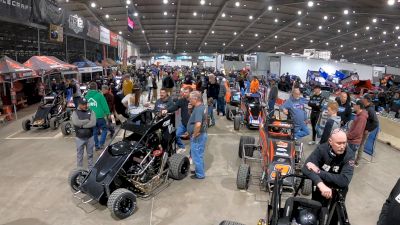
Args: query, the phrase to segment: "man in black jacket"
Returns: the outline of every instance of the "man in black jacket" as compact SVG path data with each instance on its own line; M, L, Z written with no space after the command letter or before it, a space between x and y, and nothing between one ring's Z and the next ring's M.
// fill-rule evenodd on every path
M268 95L268 103L269 115L272 116L274 115L274 109L276 101L278 97L278 87L277 87L275 79L271 79L270 82L270 91Z
M170 71L167 76L163 79L162 83L162 87L166 89L166 90L170 97L171 95L172 97L172 91L174 86L174 82L171 76L171 75Z
M88 108L87 100L85 98L81 98L78 102L78 109L73 112L71 119L75 129L76 137L76 141L75 139L77 150L77 167L82 169L83 165L83 161L84 149L86 145L86 150L88 158L88 169L90 170L93 166L93 153L95 144L94 143L93 127L95 127L96 123L96 116L94 112Z
M396 183L391 192L389 197L387 199L383 205L381 213L379 217L379 222L378 220L377 225L389 225L400 224L400 213L399 215L400 209L400 179L398 179L397 183Z
M319 85L315 85L314 88L314 92L312 96L311 95L310 100L308 104L311 108L310 121L311 121L312 129L312 141L309 142L309 145L314 145L316 140L316 125L320 116L321 112L321 108L323 104L324 98L321 94L321 89Z
M374 104L373 105L371 97L367 94L363 96L361 100L364 105L366 110L368 114L368 117L364 133L361 144L358 150L356 158L355 165L358 166L363 153L366 141L370 132L372 132L376 129L378 129L379 123L378 117L377 117Z
M337 114L341 117L341 125L342 127L351 120L352 110L351 101L350 97L347 92L341 92L339 97L336 98L336 101L339 105L339 110Z
M190 89L192 88L183 88L181 91L181 98L178 99L173 105L162 111L163 115L164 114L177 111L179 109L181 109L181 122L178 126L176 132L176 143L178 147L177 153L182 153L186 150L185 145L182 141L181 136L187 132L187 124L190 117L189 112L188 106L189 104L189 98L191 90Z
M303 174L311 179L317 187L313 192L312 199L320 202L324 206L328 206L330 197L332 199L332 189L340 189L345 198L348 188L348 187L352 178L354 169L354 153L347 148L347 140L346 133L339 129L333 130L328 142L318 146L307 159L302 169ZM337 224L337 218L335 215L332 219L331 224Z

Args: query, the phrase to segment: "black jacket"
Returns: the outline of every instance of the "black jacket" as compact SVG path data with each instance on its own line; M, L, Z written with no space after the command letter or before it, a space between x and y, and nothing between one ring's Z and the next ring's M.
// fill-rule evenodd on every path
M389 225L400 224L400 180L399 178L397 182L391 191L390 195L383 205L381 213L379 217L379 221L378 221L377 225Z
M313 112L321 112L321 107L323 103L324 99L325 100L323 96L321 95L323 94L315 95L315 94L311 96L308 104L311 108Z
M171 76L167 75L169 76L166 76L162 82L163 87L166 88L173 88L174 86L174 82Z
M378 127L379 123L379 121L375 111L374 105L372 104L367 107L366 108L367 114L368 112L368 117L365 129L366 130L370 132L374 130Z
M167 111L169 112L173 112L179 109L181 109L181 119L182 125L186 126L190 117L188 107L189 102L188 100L184 98L179 98L172 106L168 107Z
M216 84L209 84L207 91L207 97L210 98L210 97L214 99L217 99L218 98L219 90L220 88L218 83L214 83Z
M278 96L278 88L276 84L272 86L271 85L270 91L268 96L268 100L276 101L276 100Z
M345 153L341 155L335 155L329 144L325 143L326 144L319 145L311 154L307 159L302 169L303 174L310 178L316 186L320 182L322 182L329 187L334 188L347 188L352 178L354 169L354 154L347 146ZM319 174L315 173L312 171L308 170L306 164L309 162L311 162L321 169Z
M351 120L352 110L350 99L347 99L346 103L344 104L342 104L339 97L337 97L336 100L339 106L339 110L337 114L337 115L341 117L342 125L343 126L348 122Z

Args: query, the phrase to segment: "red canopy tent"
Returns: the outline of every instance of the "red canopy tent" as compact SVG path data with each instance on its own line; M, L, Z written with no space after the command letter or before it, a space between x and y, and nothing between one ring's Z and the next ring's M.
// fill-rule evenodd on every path
M0 60L0 83L3 83L4 94L6 91L5 83L10 83L11 87L11 93L10 93L16 119L17 119L16 106L16 94L14 88L14 81L36 77L38 77L36 73L31 69L17 62L6 56L3 56Z
M51 56L33 56L27 61L23 64L25 66L43 75L50 73L56 72L69 71L78 71L77 66L70 64L64 62L55 57Z

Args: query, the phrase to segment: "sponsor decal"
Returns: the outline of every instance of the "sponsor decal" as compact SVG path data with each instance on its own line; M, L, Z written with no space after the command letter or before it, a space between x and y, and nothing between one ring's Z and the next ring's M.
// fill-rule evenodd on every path
M30 5L26 4L24 4L24 1L8 0L0 0L0 3L4 4L17 8L24 10L29 10L31 8Z
M277 148L277 152L278 151L286 152L288 150L284 148Z
M83 19L76 14L74 15L70 15L69 18L68 22L69 24L69 28L75 32L77 34L83 31L84 27L84 24Z
M399 204L400 202L400 193L395 199Z
M323 170L328 171L330 170L331 166L324 164L322 167Z
M332 172L338 173L339 171L339 166L334 166L332 170L334 171Z
M97 107L97 101L92 98L89 98L88 103L89 107Z
M170 125L170 120L168 120L164 122L162 126L165 127L169 125Z
M276 151L276 155L281 156L289 157L289 155L287 153L277 152Z
M283 148L287 148L288 147L288 143L282 141L278 141L276 144L277 146Z

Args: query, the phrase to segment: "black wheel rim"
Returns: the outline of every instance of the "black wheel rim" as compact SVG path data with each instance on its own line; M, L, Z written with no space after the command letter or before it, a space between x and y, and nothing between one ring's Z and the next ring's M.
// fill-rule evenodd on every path
M77 190L82 183L83 183L84 179L87 175L87 173L85 172L81 172L79 173L75 176L74 183L74 185L73 183L75 189Z
M70 134L71 132L71 126L68 122L65 126L65 130L67 134Z
M131 212L132 209L134 205L133 200L129 198L123 198L120 202L119 200L118 206L118 210L123 213L125 214Z

